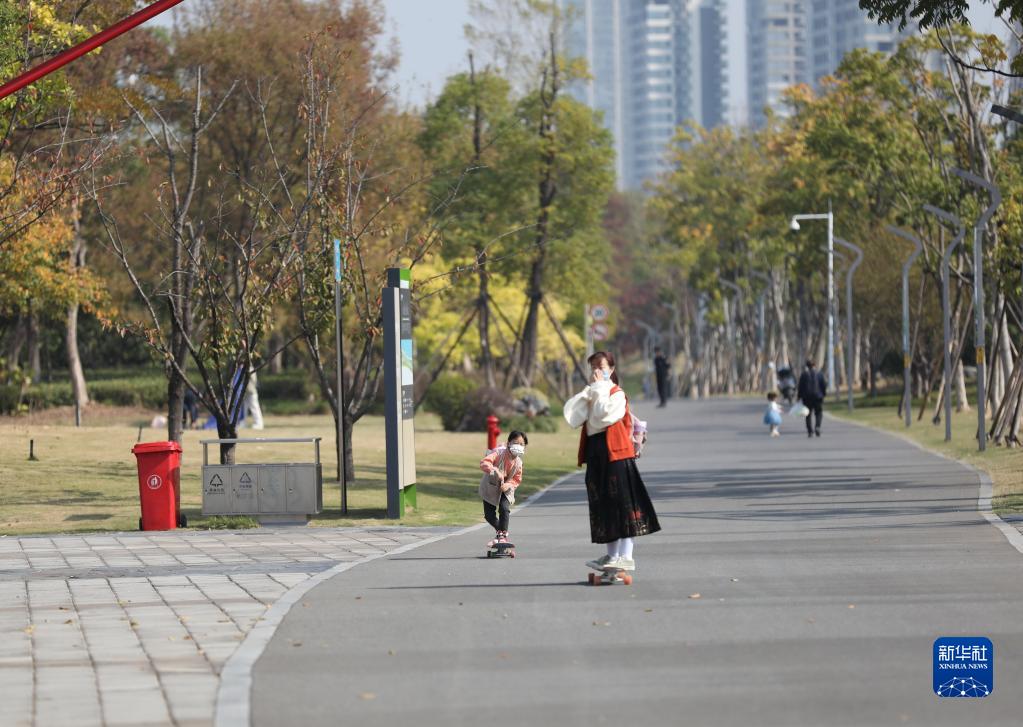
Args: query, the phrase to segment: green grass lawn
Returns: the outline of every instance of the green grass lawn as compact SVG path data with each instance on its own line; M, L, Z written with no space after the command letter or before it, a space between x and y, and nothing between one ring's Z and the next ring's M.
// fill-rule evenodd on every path
M138 439L140 414L136 412L119 417L113 412L84 418L90 425L81 428L20 418L0 419L0 534L14 534L136 530L139 516L139 498L135 459L130 450ZM485 450L485 433L444 433L436 416L422 414L416 416L417 483L418 509L407 512L400 522L405 525L467 525L482 520L482 508L476 492L481 474L477 465ZM320 436L324 479L324 511L312 521L315 526L396 524L386 518L384 429L382 417L366 417L355 426L354 437L356 480L348 486L349 515L341 517L334 450L333 419L329 416L270 416L263 432L242 431L241 436L284 437ZM525 463L525 478L517 494L519 502L575 467L578 435L562 423L557 434L530 433ZM184 436L181 487L182 510L188 517L190 527L202 528L224 524L201 516L200 468L203 460L200 439L216 438L215 431L188 431ZM312 461L312 445L291 444L239 445L237 462L281 462ZM142 441L164 440L167 431L142 428ZM37 462L28 462L29 440L34 439ZM216 461L215 447L210 448L211 461Z
M976 438L977 416L976 410L952 414L952 438L950 442L944 442L944 423L931 424L931 406L922 420L917 420L918 409L914 408L911 427L907 429L897 410L899 398L897 393L887 392L874 399L854 397L855 411L847 411L845 396L839 402L829 396L827 410L837 416L905 436L926 448L967 463L987 472L992 477L994 494L992 505L995 511L1001 513L1023 512L1023 448L998 447L989 442L986 452L979 452Z

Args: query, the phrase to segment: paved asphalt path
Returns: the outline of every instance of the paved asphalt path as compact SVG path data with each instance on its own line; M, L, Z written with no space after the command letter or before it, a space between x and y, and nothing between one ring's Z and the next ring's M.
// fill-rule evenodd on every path
M639 464L661 519L663 532L637 540L634 586L587 586L584 561L604 551L590 543L582 477L567 480L511 519L518 559L484 560L485 531L475 531L353 568L318 586L291 610L255 667L252 713L256 725L557 725L628 724L651 725L1022 725L1023 709L1023 556L976 513L978 479L959 466L921 451L894 437L827 419L822 439L807 441L800 422L786 421L782 438L771 440L760 423L762 403L751 399L636 407L650 422L652 440ZM932 691L932 645L937 636L988 636L995 646L994 692L985 699L939 699ZM469 462L465 486L475 486Z

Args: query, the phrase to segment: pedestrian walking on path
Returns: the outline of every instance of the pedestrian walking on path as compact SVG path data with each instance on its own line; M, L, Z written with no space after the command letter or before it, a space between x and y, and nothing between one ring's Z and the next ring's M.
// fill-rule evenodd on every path
M511 505L515 502L514 490L521 484L523 472L523 459L528 440L524 432L515 430L510 432L506 446L498 447L483 458L479 466L484 473L479 486L479 493L483 501L484 518L496 531L495 537L487 545L492 548L498 543L509 543L508 531Z
M811 359L807 359L805 369L801 374L798 386L798 397L809 410L806 416L806 425L808 437L820 436L823 410L823 404L827 391L827 382L823 374L815 368L815 362Z
M625 393L619 386L613 355L600 350L587 359L592 371L590 384L564 404L564 415L571 428L581 428L578 466L586 465L586 481L592 542L607 545L607 554L586 564L599 571L611 567L626 571L635 569L633 538L657 532L660 528L656 514L635 462L632 418Z
M658 407L665 407L666 405L669 392L669 372L671 367L670 363L663 353L662 349L658 347L655 350L654 364L657 389L659 400Z

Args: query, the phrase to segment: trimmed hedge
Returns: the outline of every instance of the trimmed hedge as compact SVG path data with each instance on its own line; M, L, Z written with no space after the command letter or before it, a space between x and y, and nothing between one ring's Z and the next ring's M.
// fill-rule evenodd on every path
M258 388L260 400L296 400L307 401L311 398L319 398L319 386L315 383L313 374L300 370L293 370L276 374L258 373Z
M14 384L0 384L0 414L11 414L15 412L18 406L20 390L20 385Z
M151 409L164 408L167 404L167 382L161 377L137 377L117 380L105 380L86 382L91 401L118 406L139 406ZM32 385L25 393L25 402L32 411L61 406L69 406L74 404L73 392L69 382Z
M426 394L424 402L428 410L440 416L443 428L447 431L456 431L461 424L469 404L468 399L469 395L477 389L477 384L466 377L455 373L448 373L440 376L429 388Z
M555 433L559 431L559 419L552 416L538 416L531 418L521 415L515 415L502 420L500 426L502 430L502 435L507 435L509 431L517 430L529 433L533 432L550 433Z
M134 406L157 410L167 408L167 380L161 375L125 375L120 378L93 377L90 373L87 379L87 387L91 401L117 406ZM290 371L276 375L268 374L259 376L260 398L272 401L289 401L302 402L304 410L314 411L327 410L318 404L318 391L307 372L300 371ZM61 406L70 406L74 404L72 389L68 382L34 384L25 393L25 403L32 411ZM1 385L0 390L0 414L13 413L17 406L19 385Z

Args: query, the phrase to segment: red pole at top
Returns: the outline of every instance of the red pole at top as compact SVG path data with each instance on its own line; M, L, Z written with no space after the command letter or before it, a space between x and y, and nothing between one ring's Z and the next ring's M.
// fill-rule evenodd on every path
M0 86L0 100L40 79L89 52L178 4L184 0L159 0L86 40L62 52L56 56Z

